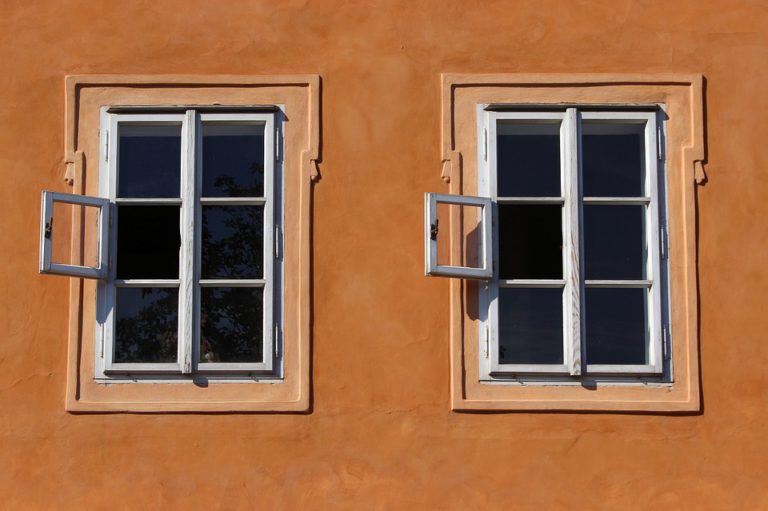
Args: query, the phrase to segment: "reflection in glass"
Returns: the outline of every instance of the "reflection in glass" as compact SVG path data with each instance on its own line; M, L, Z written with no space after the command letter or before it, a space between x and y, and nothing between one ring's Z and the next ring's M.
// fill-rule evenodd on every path
M180 237L179 218L180 210L179 206L133 206L119 205L118 210L117 253L116 261L117 265L116 273L118 279L179 279L179 261Z
M601 288L587 288L585 293L586 333L586 351L588 364L647 364L647 337L648 333L646 325L648 290L640 288L621 289Z
M501 279L561 279L563 274L562 251L563 240L561 227L562 209L561 205L536 205L500 204L498 208L499 218L499 274Z
M497 197L524 197L528 196L557 197L561 196L560 124L525 124L501 121L497 124Z
M644 195L644 125L636 124L632 125L602 124L585 122L583 126L582 146L583 154L583 195L589 197L636 197Z
M146 197L159 198L180 197L181 126L182 125L142 124L121 124L119 128L118 157L118 197L127 198L142 198Z
M264 124L226 124L204 123L203 128L203 182L202 197L255 197L264 195Z
M114 363L160 363L177 362L178 288L116 288Z
M499 326L499 361L503 364L563 364L562 288L500 288L498 302Z
M261 279L263 274L263 243L264 206L202 206L202 253L201 278L206 279L224 278L237 279Z
M585 204L583 210L584 217L585 267L586 279L646 279L645 206L625 205L603 205Z
M213 288L203 287L201 291L201 336L200 363L221 362L226 363L243 362L263 362L263 288L232 287L228 288Z

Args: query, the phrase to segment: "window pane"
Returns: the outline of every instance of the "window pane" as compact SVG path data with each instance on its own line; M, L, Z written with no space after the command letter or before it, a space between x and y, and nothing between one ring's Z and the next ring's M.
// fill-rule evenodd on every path
M203 206L202 211L202 254L201 275L203 279L225 278L246 279L260 279L263 274L263 238L264 206Z
M499 218L499 274L501 279L561 279L563 274L562 265L562 207L558 205L523 205L502 204L498 206Z
M436 207L436 215L435 220L437 227L437 264L442 265L452 265L473 268L482 268L484 263L482 256L482 232L483 228L482 219L483 207L478 205L460 205L437 202ZM461 226L461 237L459 244L463 253L459 260L451 261L450 224L452 215L456 217Z
M644 196L644 125L625 125L585 122L583 126L582 146L583 150L583 196L624 197Z
M623 205L584 205L584 235L585 271L586 279L646 279L645 206Z
M549 196L558 198L561 194L560 124L524 124L505 121L499 121L497 128L497 197Z
M542 288L500 288L498 301L499 321L499 362L505 364L563 364L562 289Z
M118 163L118 197L129 198L152 197L157 198L180 197L181 126L181 125L140 124L121 124L119 130Z
M115 315L116 319L114 363L157 363L177 362L178 288L117 288L116 296Z
M263 288L201 288L201 363L218 362L263 362Z
M117 279L179 279L179 253L180 247L179 206L133 206L119 205L118 210L117 255Z
M647 327L646 323L648 290L635 288L629 289L587 288L585 300L586 316L586 348L588 364L647 364Z
M264 124L241 124L205 123L203 127L203 182L202 197L239 197L264 195Z

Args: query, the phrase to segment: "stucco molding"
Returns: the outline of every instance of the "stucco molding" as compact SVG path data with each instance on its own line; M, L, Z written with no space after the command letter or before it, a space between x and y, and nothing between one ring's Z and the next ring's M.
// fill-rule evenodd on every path
M303 75L70 75L65 78L65 139L64 155L65 172L64 181L72 187L77 166L82 164L82 154L78 155L77 140L77 113L80 88L87 87L199 87L205 86L220 87L240 87L291 86L308 87L310 96L310 111L309 120L310 143L302 158L310 168L309 177L314 181L319 180L320 146L320 76L313 74Z
M318 74L257 76L231 75L85 75L67 76L65 80L65 179L77 194L93 193L97 172L87 172L88 154L94 152L99 107L115 104L131 104L132 98L151 99L151 104L168 105L177 94L191 100L184 105L203 105L235 99L224 104L246 104L252 97L264 104L284 104L294 123L288 136L303 143L286 148L286 165L293 166L292 177L286 177L286 228L292 237L286 239L286 328L284 338L286 353L283 381L215 384L204 390L192 384L144 383L140 384L120 383L107 385L94 382L90 360L94 349L91 328L93 317L86 317L87 301L92 299L92 284L80 279L70 278L66 410L73 413L137 412L142 413L209 413L305 413L311 406L310 318L311 314L310 280L311 262L311 200L313 185L320 177L318 165L321 159L320 121L321 81ZM71 259L81 261L85 254L78 240L84 235L82 223L73 215ZM88 132L79 133L85 115L88 119Z
M442 78L441 144L442 164L441 178L448 184L452 174L459 171L457 153L455 145L454 116L455 91L459 88L476 87L507 87L511 88L564 86L587 87L596 87L614 85L683 85L690 88L691 101L692 129L690 144L685 147L685 159L690 167L694 181L698 184L706 183L706 173L704 167L706 160L704 133L705 128L704 113L704 77L700 74L466 74L443 73ZM556 102L552 104L568 104Z
M670 279L672 314L674 380L669 384L627 387L607 386L592 391L578 386L530 386L501 383L480 383L478 377L479 344L475 314L470 310L475 304L470 295L477 292L473 283L453 278L450 284L450 334L451 394L452 410L459 411L597 411L659 413L696 412L700 410L697 261L695 188L706 181L705 162L704 76L697 74L448 74L441 76L441 177L447 184L451 194L476 195L478 147L475 116L477 104L500 103L520 105L595 105L663 104L670 114L668 134L667 186L670 238ZM451 218L451 257L460 262L462 251L458 221Z

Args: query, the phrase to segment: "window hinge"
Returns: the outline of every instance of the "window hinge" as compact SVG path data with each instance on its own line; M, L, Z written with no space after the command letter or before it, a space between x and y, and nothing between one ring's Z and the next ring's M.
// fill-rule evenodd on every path
M489 343L489 336L490 338L489 332L489 328L487 324L485 327L485 358L488 359L489 357L489 350L490 352Z
M275 161L280 161L281 153L280 149L281 149L280 131L279 129L275 129Z
M660 226L660 244L661 256L662 260L666 260L668 251L668 243L666 230L664 226Z
M662 131L660 126L657 126L657 156L659 161L663 160L662 136Z
M279 225L275 225L275 230L274 234L275 240L275 245L274 249L275 259L279 259L280 257L280 249L281 241L280 237L281 233Z
M488 161L488 131L486 127L484 130L484 140L483 145L484 157L484 161Z
M110 136L110 132L107 130L105 133L105 148L104 161L107 162L109 161L109 150Z
M100 358L104 358L105 335L105 327L102 323L100 330Z
M669 326L665 325L662 327L663 355L664 360L670 360L669 332L668 327Z
M277 358L280 356L280 327L278 323L274 323L274 357Z

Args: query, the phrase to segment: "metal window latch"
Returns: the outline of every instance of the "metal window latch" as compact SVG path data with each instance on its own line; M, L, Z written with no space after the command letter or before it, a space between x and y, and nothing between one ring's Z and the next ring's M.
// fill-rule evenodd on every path
M47 239L51 239L52 233L52 228L53 218L52 218L47 222L46 223L44 229L44 237Z
M430 239L434 242L437 238L439 228L438 225L439 221L437 218L433 224L431 224L430 231Z

